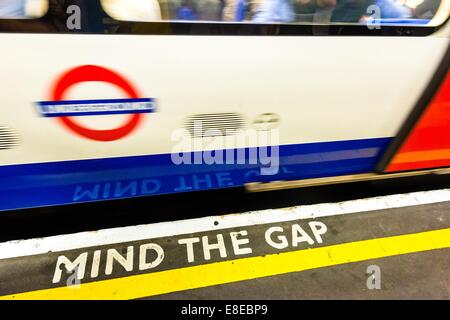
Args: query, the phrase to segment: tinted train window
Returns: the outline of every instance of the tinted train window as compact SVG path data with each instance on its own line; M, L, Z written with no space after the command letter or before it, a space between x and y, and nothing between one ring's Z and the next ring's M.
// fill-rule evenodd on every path
M448 16L450 0L102 0L102 6L109 15L118 20L139 21L172 21L242 23L276 23L299 24L362 24L375 23L397 25L437 25L442 23ZM438 10L442 14L438 22L436 18Z
M5 19L23 19L38 18L44 16L48 9L49 4L47 0L0 0L0 18Z

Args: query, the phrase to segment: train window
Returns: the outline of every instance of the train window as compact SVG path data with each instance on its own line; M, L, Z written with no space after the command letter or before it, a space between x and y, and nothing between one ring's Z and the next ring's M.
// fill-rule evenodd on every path
M450 6L450 0L101 0L103 8L109 15L118 20L137 21L154 21L161 20L179 22L212 22L235 23L276 23L299 24L364 24L409 25L438 25L447 20ZM438 13L441 12L437 20Z
M156 21L161 20L161 7L158 0L102 0L102 6L106 13L112 17L117 20L140 21Z
M42 17L46 14L49 5L48 0L0 0L0 19L30 19Z

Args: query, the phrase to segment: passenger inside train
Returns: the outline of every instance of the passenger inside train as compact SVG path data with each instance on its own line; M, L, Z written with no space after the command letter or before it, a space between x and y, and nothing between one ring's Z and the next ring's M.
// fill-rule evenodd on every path
M435 15L442 0L101 0L102 7L111 16L119 20L144 21L168 21L241 22L266 23L317 23L321 24L330 23L365 23L369 17L375 14L377 19L399 23L415 23L426 24ZM47 12L55 14L72 5L76 5L87 8L95 1L77 0L0 0L0 18L33 18L42 16Z

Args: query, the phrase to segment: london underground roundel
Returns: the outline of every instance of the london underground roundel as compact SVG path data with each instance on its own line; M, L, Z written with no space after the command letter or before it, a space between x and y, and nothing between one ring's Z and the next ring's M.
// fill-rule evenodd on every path
M50 101L39 102L38 106L43 117L55 117L66 128L72 132L84 138L96 141L115 141L123 138L135 131L142 119L144 113L150 113L154 111L153 100L150 98L142 98L132 84L125 78L116 72L103 67L92 65L84 65L72 69L64 73L54 84L50 94ZM126 97L125 99L78 100L65 100L66 94L71 87L77 84L94 81L108 83L113 85L123 92ZM129 115L125 123L113 129L99 130L88 128L78 123L74 118L80 116L111 115L116 115L118 114L127 114Z

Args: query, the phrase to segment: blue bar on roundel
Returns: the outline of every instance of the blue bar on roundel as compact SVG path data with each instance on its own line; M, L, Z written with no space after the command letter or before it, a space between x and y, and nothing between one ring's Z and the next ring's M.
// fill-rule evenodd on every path
M37 102L38 112L44 117L57 117L80 116L109 115L122 114L151 113L155 111L155 101L151 98L139 98L137 99L113 99L91 100L76 100L54 101L45 101Z

